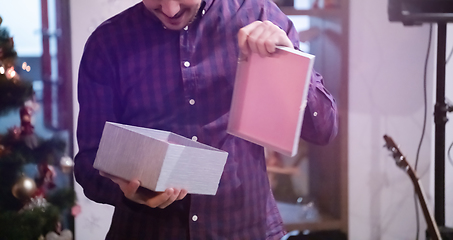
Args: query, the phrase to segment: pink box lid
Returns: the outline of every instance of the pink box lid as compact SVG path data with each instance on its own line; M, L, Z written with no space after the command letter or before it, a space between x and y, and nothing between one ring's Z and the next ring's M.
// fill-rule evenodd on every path
M229 119L228 133L260 145L288 156L294 156L297 151L310 80L315 56L285 47L278 47L277 51L270 57L262 57L257 54L252 54L244 60L239 59Z

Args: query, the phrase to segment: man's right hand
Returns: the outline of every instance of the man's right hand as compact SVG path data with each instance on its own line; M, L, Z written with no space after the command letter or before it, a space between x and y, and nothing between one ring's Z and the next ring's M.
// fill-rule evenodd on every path
M100 175L106 177L110 179L117 184L123 192L126 198L130 199L132 201L154 208L158 207L162 209L165 208L175 201L183 199L187 194L187 190L183 189L168 188L163 192L155 192L144 188L140 188L140 182L136 179L129 181L123 179L100 171Z

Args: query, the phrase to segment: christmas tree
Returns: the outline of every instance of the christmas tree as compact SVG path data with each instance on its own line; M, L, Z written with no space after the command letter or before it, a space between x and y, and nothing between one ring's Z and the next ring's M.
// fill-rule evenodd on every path
M35 133L32 121L34 111L40 106L34 99L34 91L31 83L21 78L15 70L17 54L14 48L14 42L7 29L1 26L2 20L0 16L0 118L10 113L18 111L20 118L20 126L11 126L5 134L0 134L0 240L22 240L56 239L51 237L65 233L68 239L72 239L72 233L67 231L61 231L62 212L67 212L75 203L75 192L70 188L56 187L54 181L57 164L63 173L70 174L72 170L73 160L65 155L66 144L63 140L56 138L42 139ZM36 169L35 174L31 176L27 175L27 167ZM22 69L29 70L25 62Z

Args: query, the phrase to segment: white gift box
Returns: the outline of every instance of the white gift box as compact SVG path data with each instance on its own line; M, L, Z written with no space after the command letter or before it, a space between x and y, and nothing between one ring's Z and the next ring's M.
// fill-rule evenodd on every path
M154 191L161 192L170 187L185 189L190 193L195 194L215 195L217 190L218 186L228 154L227 152L209 146L170 132L115 123L106 122L94 164L94 168L115 176L128 180L136 178L140 180L141 186Z

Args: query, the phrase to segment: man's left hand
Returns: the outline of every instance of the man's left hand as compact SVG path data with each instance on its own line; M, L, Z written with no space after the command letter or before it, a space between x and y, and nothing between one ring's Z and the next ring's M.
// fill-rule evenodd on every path
M269 21L256 21L240 29L238 33L238 42L240 50L243 54L247 55L251 52L258 53L261 57L269 56L276 51L276 46L284 46L293 48L293 44L286 34L286 32L271 22Z

